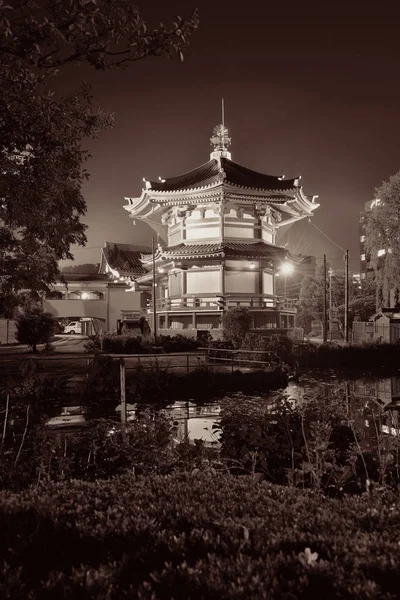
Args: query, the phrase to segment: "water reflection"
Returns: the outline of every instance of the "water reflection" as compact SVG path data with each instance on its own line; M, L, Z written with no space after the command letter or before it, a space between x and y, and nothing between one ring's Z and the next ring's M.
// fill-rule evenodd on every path
M282 391L293 408L300 408L306 404L310 396L316 393L328 402L334 399L342 399L346 406L348 417L353 420L370 436L375 435L376 431L371 431L377 427L384 433L398 436L399 430L400 388L400 377L362 379L350 381L339 380L334 375L322 379L304 378L297 382L290 381L286 389ZM187 439L191 444L201 439L206 446L219 447L219 437L213 426L218 423L221 413L221 404L217 402L201 405L190 402L179 401L161 410L171 418L174 428L174 438L178 443ZM79 418L84 425L84 417L69 407L62 415L51 420L48 425L58 428L78 425ZM127 404L128 422L140 418L140 412L144 409L143 405ZM231 400L240 402L240 398ZM121 410L118 406L117 412Z

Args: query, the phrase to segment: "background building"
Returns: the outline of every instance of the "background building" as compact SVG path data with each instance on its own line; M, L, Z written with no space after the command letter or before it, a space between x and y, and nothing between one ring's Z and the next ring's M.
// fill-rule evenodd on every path
M373 279L375 276L375 272L371 262L371 258L366 249L366 224L367 216L375 207L379 205L380 201L378 198L367 202L365 204L364 210L360 214L359 225L360 247L360 279Z

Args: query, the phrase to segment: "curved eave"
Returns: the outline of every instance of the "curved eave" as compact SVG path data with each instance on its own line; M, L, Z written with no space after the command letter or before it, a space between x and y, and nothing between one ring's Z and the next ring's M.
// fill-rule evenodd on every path
M145 191L152 197L154 202L162 202L172 199L176 201L180 199L181 196L187 200L187 196L194 196L214 190L224 191L224 193L234 192L240 190L240 193L244 196L249 196L264 197L267 199L271 196L285 196L289 195L293 197L297 193L298 187L291 187L284 189L282 189L247 187L232 183L228 181L223 182L218 182L207 185L194 188L181 189L172 191L154 191L150 189Z

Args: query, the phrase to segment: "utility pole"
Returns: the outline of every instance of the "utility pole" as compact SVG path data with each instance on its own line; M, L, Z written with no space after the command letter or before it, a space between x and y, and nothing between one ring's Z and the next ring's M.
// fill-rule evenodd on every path
M126 396L126 381L125 364L125 360L122 358L120 358L120 388L121 410L121 423L124 427L127 422L127 417Z
M156 296L156 283L155 260L155 240L153 235L152 240L152 271L153 279L152 290L153 312L153 320L154 340L155 346L157 343L157 319Z
M344 321L345 337L345 341L347 344L349 340L348 323L349 301L349 251L346 249L344 258L345 262L345 308Z
M326 260L326 256L324 253L323 260L323 277L324 281L323 284L323 343L327 343L327 283Z

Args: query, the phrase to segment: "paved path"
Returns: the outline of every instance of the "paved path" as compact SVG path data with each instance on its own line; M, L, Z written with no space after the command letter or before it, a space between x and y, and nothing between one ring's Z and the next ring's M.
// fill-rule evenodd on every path
M55 340L51 344L58 353L85 353L85 347L84 347L87 337L77 335L73 336L69 335L70 336L57 336ZM0 355L8 355L24 353L29 353L29 347L24 344L0 344ZM39 351L44 350L44 345L42 344L37 346Z

